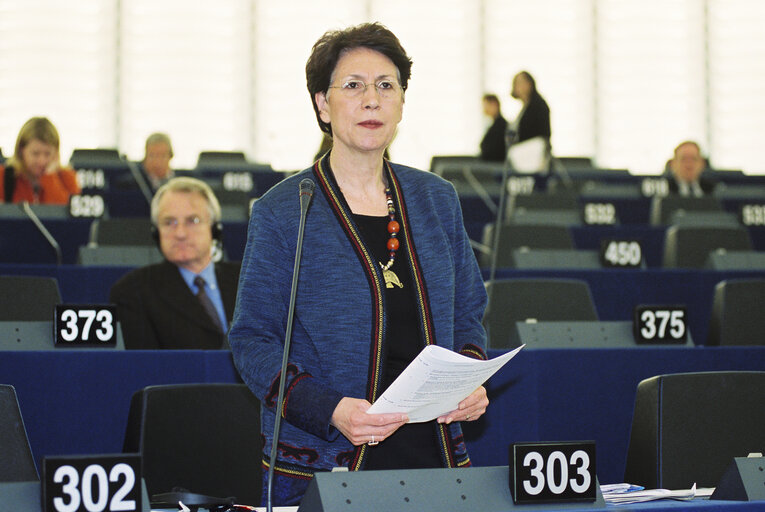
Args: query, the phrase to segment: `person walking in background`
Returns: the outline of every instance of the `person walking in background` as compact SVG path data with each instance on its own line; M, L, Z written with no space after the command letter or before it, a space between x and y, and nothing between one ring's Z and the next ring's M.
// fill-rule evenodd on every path
M500 102L497 96L493 94L484 94L482 101L484 115L488 117L492 122L485 134L480 144L481 154L481 160L503 162L506 158L507 147L506 142L507 121L502 115Z
M534 137L541 137L545 139L549 149L551 136L550 111L547 103L537 90L535 79L526 71L520 71L513 79L512 83L511 96L522 102L522 108L510 127L515 134L511 142L518 143L523 142Z

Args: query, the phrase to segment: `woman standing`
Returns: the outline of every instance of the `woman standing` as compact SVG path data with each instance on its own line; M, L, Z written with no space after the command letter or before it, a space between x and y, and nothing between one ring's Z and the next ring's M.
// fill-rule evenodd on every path
M511 127L516 133L513 143L517 143L525 141L535 137L542 137L546 142L549 150L551 133L550 120L550 111L546 102L537 90L534 78L527 71L521 71L513 78L511 96L521 101L523 105L521 110Z
M313 474L341 465L352 470L394 468L466 466L470 464L459 423L478 419L489 403L482 386L462 402L457 409L429 423L409 424L402 414L366 414L367 409L425 345L436 344L476 358L484 358L485 334L481 322L487 296L464 226L456 194L451 184L432 174L388 162L383 156L401 118L412 63L394 34L380 24L365 24L323 35L315 45L306 66L307 84L320 128L333 137L332 150L311 167L277 185L253 204L235 314L229 339L240 375L262 402L262 430L266 448L271 445L278 384L300 212L297 183L309 176L317 185L307 217L282 423L274 484L274 505L298 504Z
M46 117L33 117L24 124L17 138L14 154L6 163L5 167L0 166L0 200L7 203L27 202L45 204L67 204L71 194L79 194L80 190L74 171L69 168L62 168L60 164L59 147L59 135L54 125Z

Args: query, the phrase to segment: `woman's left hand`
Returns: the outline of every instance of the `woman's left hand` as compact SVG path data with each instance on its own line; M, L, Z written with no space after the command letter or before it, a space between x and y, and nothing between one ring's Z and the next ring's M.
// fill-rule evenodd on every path
M457 409L437 418L438 423L444 423L448 424L454 421L474 421L484 414L489 403L486 390L482 385L459 404Z

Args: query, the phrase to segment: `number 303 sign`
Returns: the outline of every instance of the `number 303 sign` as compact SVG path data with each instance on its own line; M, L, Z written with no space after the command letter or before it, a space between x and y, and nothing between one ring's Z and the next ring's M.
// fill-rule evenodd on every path
M515 503L577 502L582 501L595 501L597 497L597 483L595 442L516 443L510 446L510 489Z

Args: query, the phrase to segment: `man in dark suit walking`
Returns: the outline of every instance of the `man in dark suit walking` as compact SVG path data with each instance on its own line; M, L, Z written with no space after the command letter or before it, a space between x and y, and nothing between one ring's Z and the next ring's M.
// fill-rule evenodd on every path
M165 261L132 271L115 283L110 292L110 301L116 304L127 349L219 349L228 347L226 336L234 311L240 266L239 263L215 262L215 253L220 254L221 229L220 225L221 211L218 201L210 187L200 180L185 177L171 179L157 191L152 200L151 215L154 232Z

